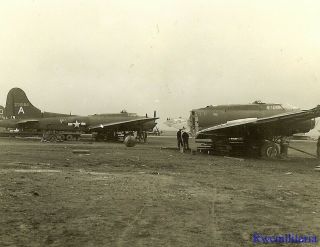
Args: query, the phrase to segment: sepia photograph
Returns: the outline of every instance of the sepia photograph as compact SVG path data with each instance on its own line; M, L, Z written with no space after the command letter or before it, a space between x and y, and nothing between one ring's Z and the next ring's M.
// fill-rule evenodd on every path
M315 0L168 0L156 1L136 0L2 0L0 7L0 246L17 247L104 247L143 246L194 247L287 246L319 246L320 222L320 2Z

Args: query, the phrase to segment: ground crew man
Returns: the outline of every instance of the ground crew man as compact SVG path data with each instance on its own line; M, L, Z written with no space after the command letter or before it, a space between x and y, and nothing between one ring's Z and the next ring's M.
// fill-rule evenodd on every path
M317 146L317 157L320 158L320 136L318 137Z
M283 158L287 158L288 156L288 149L289 145L288 141L284 138L281 138L280 143L280 157Z
M180 147L183 147L182 138L181 130L182 131L180 128L177 133L177 141L178 149L180 149Z
M182 134L182 136L183 146L185 150L189 150L189 145L188 141L189 139L189 135L185 130Z
M146 142L147 141L147 137L148 135L146 131L144 131L143 134L143 141Z

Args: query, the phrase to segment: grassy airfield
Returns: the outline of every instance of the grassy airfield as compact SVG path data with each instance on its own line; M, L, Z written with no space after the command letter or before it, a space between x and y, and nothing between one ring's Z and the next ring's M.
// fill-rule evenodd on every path
M269 235L292 233L320 235L320 172L314 170L315 166L320 165L318 160L295 152L289 153L290 159L286 160L269 161L253 159L237 159L199 154L182 154L177 151L160 149L161 146L174 147L177 140L171 137L151 137L148 143L129 148L119 143L41 143L37 141L0 138L0 222L0 246L253 246L252 239L253 232ZM315 153L315 142L295 142L293 146ZM75 149L90 149L91 155L71 153Z

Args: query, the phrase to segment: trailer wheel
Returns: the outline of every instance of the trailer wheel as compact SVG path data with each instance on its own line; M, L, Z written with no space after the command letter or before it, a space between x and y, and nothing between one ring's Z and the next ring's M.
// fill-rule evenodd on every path
M73 139L73 135L69 134L67 135L65 136L67 137L65 137L67 141L72 141Z
M277 144L274 143L269 141L265 141L265 142L261 147L261 155L263 158L270 159L274 159L280 156L280 150Z

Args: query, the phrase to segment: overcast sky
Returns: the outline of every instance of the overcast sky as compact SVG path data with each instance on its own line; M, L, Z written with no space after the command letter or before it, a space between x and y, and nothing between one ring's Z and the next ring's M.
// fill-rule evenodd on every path
M0 103L4 105L7 93L12 87L21 87L27 94L33 104L43 110L47 111L83 114L118 112L122 109L141 114L151 113L156 109L162 118L184 116L188 116L191 109L213 104L248 103L258 99L267 102L287 103L304 108L310 108L320 103L320 1L242 0L235 1L193 0L126 1L116 0L88 0L84 1L76 0L32 0L2 0L0 4Z

